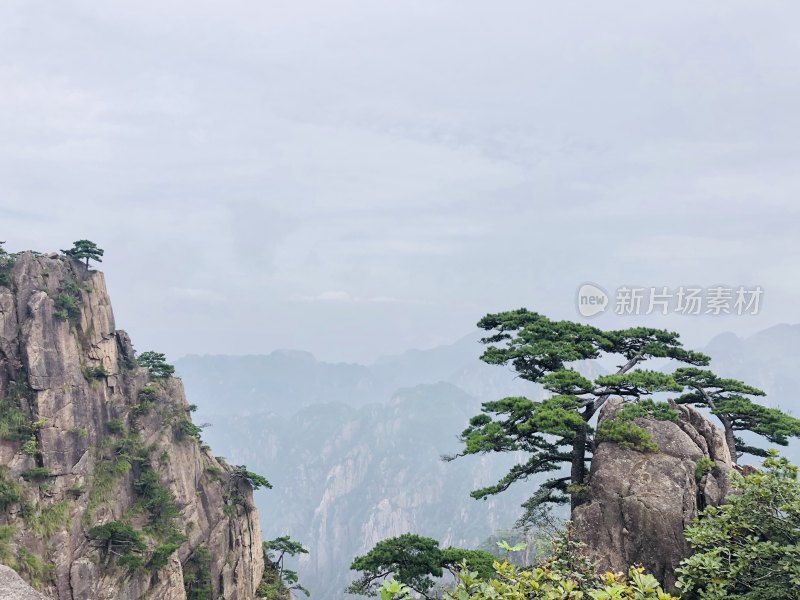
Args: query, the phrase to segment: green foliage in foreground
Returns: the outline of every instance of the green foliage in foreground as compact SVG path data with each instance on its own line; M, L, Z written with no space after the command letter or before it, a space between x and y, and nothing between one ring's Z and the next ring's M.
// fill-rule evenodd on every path
M448 600L678 600L673 596L664 592L654 577L637 568L630 569L627 574L611 573L597 574L596 565L584 556L582 545L571 539L569 526L565 529L549 527L545 530L549 551L531 567L519 567L511 564L506 560L495 560L479 569L470 567L467 559L463 560L452 569L456 582L436 597ZM385 580L378 589L381 600L411 600L413 590L396 571L393 578ZM505 544L509 552L523 547Z
M382 582L390 576L400 583L408 587L425 598L430 598L430 593L436 583L435 579L443 576L445 569L455 573L459 564L465 564L487 578L493 573L492 565L495 559L494 555L482 550L469 550L450 547L441 549L437 540L408 533L397 537L383 540L377 543L373 549L363 556L355 557L350 569L362 572L361 576L348 587L347 593L374 596L378 594Z
M609 572L601 575L592 583L584 585L566 575L562 572L545 565L526 569L520 569L506 562L496 562L494 566L496 571L495 575L489 579L481 578L479 574L464 567L459 572L455 588L444 595L445 600L532 600L536 599L553 600L678 600L673 596L664 592L654 577L637 568L631 568L627 574Z
M764 462L762 470L744 477L734 474L734 484L739 493L730 496L722 506L706 508L701 519L684 532L694 552L678 569L679 585L687 599L720 600L787 600L800 598L800 483L798 479L798 469L772 452Z

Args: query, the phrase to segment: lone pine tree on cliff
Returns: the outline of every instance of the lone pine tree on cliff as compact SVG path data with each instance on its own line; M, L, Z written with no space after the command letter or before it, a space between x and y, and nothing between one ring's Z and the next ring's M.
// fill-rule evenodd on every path
M696 368L708 364L710 360L705 354L684 349L676 332L644 327L605 331L589 325L566 321L556 321L524 309L486 315L477 325L491 334L481 340L487 347L481 358L485 363L511 366L521 378L541 385L547 393L543 400L532 400L526 397L510 397L482 404L482 413L472 418L460 438L465 445L462 453L444 458L451 460L463 455L496 452L525 452L529 459L514 466L495 484L472 492L472 497L481 498L504 491L514 483L540 473L552 473L570 464L570 475L547 479L525 504L527 519L541 504L570 502L572 509L579 504L587 483L592 451L598 441L607 440L643 450L652 450L654 445L647 431L631 422L635 416L653 415L659 418L677 418L677 413L665 403L652 402L650 396L659 392L681 392L690 389L679 401L717 405L716 415L729 417L735 429L754 431L782 444L786 436L800 434L771 412L765 415L754 403L743 408L741 394L758 394L756 388L736 387L727 380L725 386L710 389L703 370ZM603 423L596 433L589 423L612 395L621 397L629 403L628 420ZM602 356L618 356L620 363L615 374L588 379L572 368L578 361L596 359ZM640 368L640 364L652 358L667 358L690 365L675 375ZM706 385L707 396L698 391L697 385ZM758 412L759 419L747 417Z
M66 255L79 260L84 260L88 270L90 260L93 260L97 262L102 262L102 258L104 251L97 246L97 244L89 240L82 239L74 242L72 248L68 250L61 250Z

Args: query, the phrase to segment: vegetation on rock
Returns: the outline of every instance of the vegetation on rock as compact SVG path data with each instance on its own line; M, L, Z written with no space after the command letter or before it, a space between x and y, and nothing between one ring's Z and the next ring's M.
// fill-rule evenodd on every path
M171 377L175 371L174 366L168 363L164 354L152 351L147 351L138 355L136 360L139 366L147 368L151 377L155 379L163 379Z
M741 431L749 431L764 437L771 443L786 446L790 437L800 437L800 420L774 408L765 407L753 401L752 397L765 396L764 391L737 380L722 378L707 370L692 368L680 368L674 373L675 381L686 387L689 391L677 399L677 403L692 404L709 408L713 414L717 416L723 426L727 442L734 462L745 453L763 457L767 456L766 450L748 444L734 433Z
M731 495L723 506L706 508L701 518L684 532L694 553L681 563L678 585L687 599L698 598L706 600L784 600L800 597L800 493L797 468L771 451L760 470L745 476L734 475L734 484L738 493Z
M544 482L527 503L522 522L542 503L570 503L573 509L582 502L593 451L600 442L611 442L642 451L657 452L658 448L647 432L633 421L641 418L674 419L677 413L666 405L652 402L651 395L661 392L686 392L679 400L685 403L705 404L733 430L750 430L783 445L790 436L800 436L800 421L776 410L762 407L743 397L762 393L735 380L723 380L697 367L709 364L708 356L682 348L678 333L643 327L606 331L588 325L567 321L555 321L525 309L486 315L477 325L491 334L481 340L488 345L481 358L485 363L511 366L521 378L541 385L549 395L538 402L521 396L483 403L482 413L472 418L460 437L465 446L461 454L444 458L450 460L464 455L497 452L524 452L528 457L526 461L516 464L496 484L474 491L473 496L479 499L502 492L514 483L539 474L554 472L569 464L569 475L552 477ZM580 374L574 368L578 361L617 356L623 362L616 373L591 379ZM612 395L621 397L629 404L615 418L604 421L595 432L589 423ZM650 358L667 358L691 365L669 373L642 369L638 366ZM763 452L744 445L737 439L730 451Z
M265 563L265 571L256 593L257 597L267 599L277 598L285 592L294 590L299 591L309 596L309 591L299 583L299 577L296 571L285 568L284 561L286 556L296 556L300 554L307 554L308 550L299 543L288 536L281 536L272 540L266 541L262 543Z
M96 243L83 239L74 242L72 248L67 250L61 250L65 255L78 260L85 260L85 264L88 269L89 266L89 261L93 260L97 262L102 262L102 257L105 251L98 247Z

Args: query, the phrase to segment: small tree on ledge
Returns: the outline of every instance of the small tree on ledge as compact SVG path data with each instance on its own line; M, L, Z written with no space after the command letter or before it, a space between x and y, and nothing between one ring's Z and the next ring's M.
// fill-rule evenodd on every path
M80 260L85 260L86 267L89 268L89 260L93 260L97 262L102 262L102 257L105 251L101 249L92 241L83 239L74 242L72 248L68 250L62 250L63 253L68 256Z
M155 379L163 379L171 377L175 373L175 368L167 362L164 354L152 351L148 351L140 354L136 360L139 365L148 369L150 376Z

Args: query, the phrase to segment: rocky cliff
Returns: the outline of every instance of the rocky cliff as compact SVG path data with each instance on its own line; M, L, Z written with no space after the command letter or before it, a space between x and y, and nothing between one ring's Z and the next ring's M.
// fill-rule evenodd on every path
M221 598L239 600L253 599L264 569L259 522L248 479L224 462L215 459L199 439L199 429L193 425L180 379L154 376L136 364L133 347L126 333L116 329L103 275L63 256L26 252L0 265L0 480L0 559L49 597L59 600L105 600Z
M572 512L577 540L585 543L590 554L598 560L602 570L624 571L632 564L641 564L668 588L675 584L674 570L689 551L682 532L705 506L720 504L729 490L729 474L732 468L731 457L722 432L711 424L702 414L690 407L672 405L677 414L676 420L636 419L635 424L647 430L658 447L657 452L643 452L611 442L600 442L594 454L590 476L591 489L587 501ZM610 400L603 410L599 421L613 418L622 405L621 401Z

